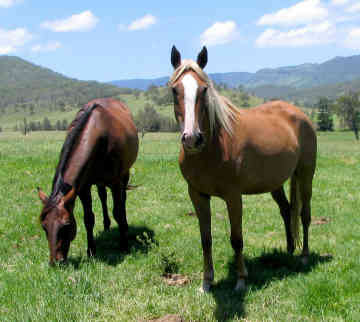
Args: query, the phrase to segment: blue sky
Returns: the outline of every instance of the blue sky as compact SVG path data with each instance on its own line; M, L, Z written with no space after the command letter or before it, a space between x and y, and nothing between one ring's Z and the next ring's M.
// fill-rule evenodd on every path
M191 1L187 0L177 1L121 1L109 0L105 1L79 0L68 1L20 0L0 0L0 54L17 56L76 79L107 81L132 78L150 78L168 75L172 72L170 61L171 46L175 44L184 58L195 58L203 44L207 45L209 57L207 72L255 71L262 68L296 65L307 62L323 62L336 56L347 56L360 54L360 0L263 0Z

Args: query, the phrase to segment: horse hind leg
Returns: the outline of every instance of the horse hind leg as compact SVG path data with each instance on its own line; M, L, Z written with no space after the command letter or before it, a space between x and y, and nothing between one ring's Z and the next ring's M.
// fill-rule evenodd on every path
M111 221L109 217L107 203L107 194L106 187L103 185L97 185L97 189L99 197L101 202L103 213L103 219L104 229L105 231L109 231L111 223Z
M114 206L113 211L113 215L115 219L118 224L120 233L120 248L124 250L128 250L128 227L126 209L126 189L129 179L129 175L126 175L122 181L122 182L115 185L111 187L112 193Z
M308 175L303 175L299 184L301 199L302 201L301 218L303 230L303 239L302 260L305 265L308 261L309 251L308 237L310 222L311 224L311 208L312 186L312 182L313 174Z
M280 209L280 213L282 217L284 222L287 242L287 249L288 253L292 254L293 253L295 249L295 245L293 237L291 231L291 218L290 205L286 196L284 189L283 185L282 187L270 193L275 201L278 205Z

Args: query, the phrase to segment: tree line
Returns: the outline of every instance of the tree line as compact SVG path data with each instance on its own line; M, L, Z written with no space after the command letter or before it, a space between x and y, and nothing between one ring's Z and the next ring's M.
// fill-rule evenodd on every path
M50 120L46 117L41 121L32 121L28 122L27 118L24 118L22 122L14 126L13 130L22 132L25 135L30 132L35 131L66 131L69 125L69 122L65 119L61 120L57 120L56 122L52 124Z
M317 126L319 131L334 131L334 114L339 118L339 122L340 128L344 129L348 129L354 132L356 140L359 140L360 116L360 91L349 91L335 100L331 100L325 97L321 97L318 101L315 106L317 110Z

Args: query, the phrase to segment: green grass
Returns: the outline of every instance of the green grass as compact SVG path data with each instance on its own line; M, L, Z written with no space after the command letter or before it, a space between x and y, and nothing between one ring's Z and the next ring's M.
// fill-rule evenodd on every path
M246 294L237 294L232 291L235 281L233 254L229 240L229 226L224 203L218 199L212 199L213 221L213 253L215 269L215 284L210 294L202 295L197 291L201 284L202 256L197 218L185 215L193 211L185 183L178 168L177 157L179 146L177 134L146 134L142 141L139 157L132 171L131 183L142 185L137 190L128 192L128 220L130 227L131 249L128 254L120 253L117 248L118 231L113 219L111 232L103 233L100 203L94 192L94 211L97 215L96 232L98 256L89 260L86 255L86 234L82 219L82 211L78 202L75 211L78 227L77 237L70 247L68 266L52 268L48 266L48 245L38 220L41 206L35 189L39 186L49 193L58 155L65 136L60 132L37 132L25 137L14 133L0 133L0 321L138 321L142 319L152 319L169 314L179 314L187 321L360 321L360 212L359 172L360 144L354 141L352 133L319 134L319 155L313 193L313 222L324 216L330 221L321 225L312 225L310 231L311 256L309 266L302 266L298 257L289 256L284 252L286 244L283 224L277 208L269 194L244 197L244 237L246 262L250 274ZM183 287L166 285L162 276L166 270L186 275L191 281Z

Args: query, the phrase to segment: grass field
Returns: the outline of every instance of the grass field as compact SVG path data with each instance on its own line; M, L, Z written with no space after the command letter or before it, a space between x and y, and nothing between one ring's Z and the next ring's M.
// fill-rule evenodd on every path
M53 132L37 132L25 137L14 133L0 133L0 321L139 321L155 319L168 314L176 314L188 321L360 321L360 184L360 144L354 141L353 133L340 133L320 134L318 163L313 192L313 221L310 231L311 258L308 266L302 266L298 257L288 256L284 251L286 247L284 228L278 209L269 194L244 197L244 251L249 272L248 289L243 295L232 292L235 281L232 249L229 240L229 224L222 200L213 199L213 253L215 269L215 284L210 294L202 295L198 292L201 283L202 259L199 230L196 217L188 215L193 209L177 164L178 134L146 134L141 145L140 155L132 172L131 183L142 185L137 190L128 192L128 220L130 227L131 249L128 255L117 250L117 228L113 219L111 232L103 233L100 204L95 194L97 257L89 260L86 255L86 234L82 219L82 213L78 202L75 212L78 225L78 234L70 249L68 266L52 268L48 267L48 246L38 219L41 206L36 190L37 185L49 192L58 156L65 133ZM164 272L183 274L189 282L181 286L171 286L164 282Z

